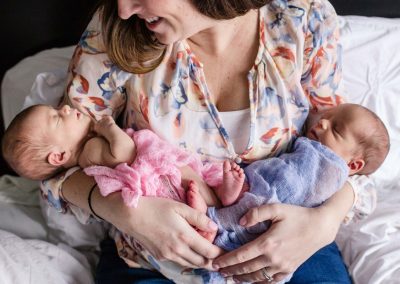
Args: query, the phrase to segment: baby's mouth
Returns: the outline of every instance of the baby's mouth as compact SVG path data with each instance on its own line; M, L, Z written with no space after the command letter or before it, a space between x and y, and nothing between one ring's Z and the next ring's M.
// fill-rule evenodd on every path
M316 133L315 129L312 129L310 130L311 138L317 141L319 140L318 137L317 133Z

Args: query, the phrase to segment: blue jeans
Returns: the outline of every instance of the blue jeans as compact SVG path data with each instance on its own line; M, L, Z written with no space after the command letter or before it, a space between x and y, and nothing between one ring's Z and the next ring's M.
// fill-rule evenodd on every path
M101 244L101 254L99 263L97 267L96 276L96 284L112 284L116 283L121 284L164 284L173 282L167 279L161 273L139 268L129 268L125 263L118 255L114 241L110 239L106 239ZM296 270L289 284L350 284L351 281L336 244L332 243L318 251Z

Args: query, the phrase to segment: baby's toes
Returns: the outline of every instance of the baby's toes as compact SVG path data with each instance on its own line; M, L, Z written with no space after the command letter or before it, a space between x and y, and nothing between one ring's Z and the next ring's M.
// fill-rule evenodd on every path
M227 173L230 171L231 171L231 162L230 162L227 160L225 160L223 164L223 170L226 174Z

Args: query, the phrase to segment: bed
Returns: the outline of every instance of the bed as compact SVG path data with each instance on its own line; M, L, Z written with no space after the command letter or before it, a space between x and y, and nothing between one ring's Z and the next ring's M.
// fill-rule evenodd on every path
M373 214L365 220L341 228L337 240L354 282L362 284L400 283L400 167L396 164L400 153L400 112L396 109L400 103L400 54L397 50L400 45L400 3L396 0L334 0L333 4L338 11L343 49L343 66L344 78L340 90L350 102L359 103L375 111L388 127L391 138L391 149L385 164L371 177L378 187L377 206ZM11 175L1 175L0 183L0 283L93 283L93 270L97 261L98 241L104 237L105 229L100 223L83 226L70 215L55 215L40 199L37 183ZM96 6L96 1L70 0L44 1L19 7L17 1L3 0L0 6L0 19L3 38L7 39L9 52L1 54L0 78L2 76L1 93L2 119L5 127L24 106L36 103L56 103L64 88L67 65L73 51L73 44L77 41L89 18L88 14ZM0 164L2 174L13 174L4 164ZM49 92L53 100L47 100Z

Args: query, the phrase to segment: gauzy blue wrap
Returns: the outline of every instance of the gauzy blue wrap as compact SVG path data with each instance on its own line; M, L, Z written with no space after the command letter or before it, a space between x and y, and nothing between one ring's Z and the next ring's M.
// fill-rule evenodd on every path
M214 243L225 250L230 251L254 239L267 230L269 223L263 222L249 228L245 228L239 225L240 218L251 208L270 203L283 203L311 207L317 206L326 200L342 187L348 177L349 171L345 161L327 147L316 141L303 137L295 139L291 152L284 153L277 157L256 161L244 169L250 188L239 201L231 206L218 209L214 207L208 208L208 215L218 226L218 233Z

